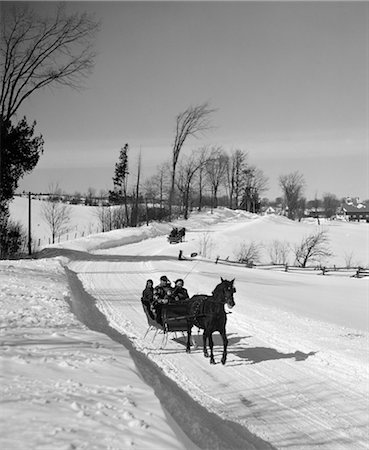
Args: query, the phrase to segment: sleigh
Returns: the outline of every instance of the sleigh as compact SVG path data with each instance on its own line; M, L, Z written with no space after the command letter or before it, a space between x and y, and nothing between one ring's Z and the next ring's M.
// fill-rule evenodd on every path
M183 242L185 235L185 228L173 228L167 238L169 243L172 244Z
M164 348L168 341L169 333L174 333L177 338L177 332L187 332L189 327L188 302L182 302L170 303L162 305L161 314L161 323L154 319L152 313L144 303L143 308L147 319L148 327L144 336L145 339L151 330L154 333L152 340L153 342L160 333L162 336L161 348Z
M187 337L186 352L191 353L191 344L197 347L192 335L192 327L195 326L204 330L203 337L203 348L204 356L209 358L211 364L216 364L213 351L214 345L212 335L215 332L219 332L223 341L223 352L220 363L225 364L227 359L227 351L228 341L226 333L227 312L223 307L233 308L235 304L234 297L236 290L234 286L234 280L228 280L221 278L221 282L216 286L211 295L197 294L193 296L188 300L179 303L169 303L161 306L161 323L154 322L149 313L148 309L144 307L149 326L145 337L150 329L155 329L155 334L154 338L159 331L163 333L162 349L166 345L169 333L179 331L183 332L187 331ZM207 344L209 344L210 354L208 353Z

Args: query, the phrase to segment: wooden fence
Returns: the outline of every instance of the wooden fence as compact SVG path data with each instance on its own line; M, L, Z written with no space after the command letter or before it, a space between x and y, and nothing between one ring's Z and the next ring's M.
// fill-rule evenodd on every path
M248 268L255 268L265 270L283 271L284 272L310 274L344 276L349 276L357 278L361 278L369 276L369 268L357 267L342 267L332 266L334 267L320 266L322 265L303 267L284 264L260 264L248 263L240 261L234 261L227 259L216 258L215 263L218 264L222 264Z

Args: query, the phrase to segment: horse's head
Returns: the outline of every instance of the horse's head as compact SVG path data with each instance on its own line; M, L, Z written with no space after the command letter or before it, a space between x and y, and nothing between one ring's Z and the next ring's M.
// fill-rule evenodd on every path
M233 296L236 291L236 290L234 286L234 279L230 281L221 278L221 282L215 289L213 293L213 296L222 300L222 302L226 304L229 308L233 308L234 305L235 307L235 302Z

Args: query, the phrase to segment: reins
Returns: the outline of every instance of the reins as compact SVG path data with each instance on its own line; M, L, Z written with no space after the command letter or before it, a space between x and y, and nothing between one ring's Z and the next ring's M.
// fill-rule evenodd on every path
M191 274L194 269L198 264L201 261L199 260L197 261L196 261L192 268L190 270L183 278L184 281L190 274Z

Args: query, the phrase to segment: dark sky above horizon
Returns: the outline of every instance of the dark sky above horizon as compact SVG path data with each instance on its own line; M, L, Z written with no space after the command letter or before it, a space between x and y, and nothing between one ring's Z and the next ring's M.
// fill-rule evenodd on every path
M114 166L121 148L127 141L130 145L130 164L133 177L140 148L142 153L144 175L152 174L157 165L169 159L174 135L175 116L189 106L207 101L217 110L213 116L214 129L201 139L187 141L186 152L206 144L222 145L226 150L239 148L248 152L249 162L258 166L269 179L270 191L264 194L272 199L279 194L278 176L297 170L305 175L308 197L321 196L326 192L334 192L339 196L352 195L368 198L368 157L369 3L363 2L117 2L66 2L68 11L87 11L101 20L102 26L96 42L98 53L94 71L86 83L86 89L79 92L62 89L47 90L32 97L21 111L31 120L37 120L37 129L45 138L45 153L33 175L26 176L20 188L39 190L46 189L50 182L57 182L66 191L85 190L95 182L97 189L111 189ZM33 5L43 11L51 11L56 4L41 2Z

